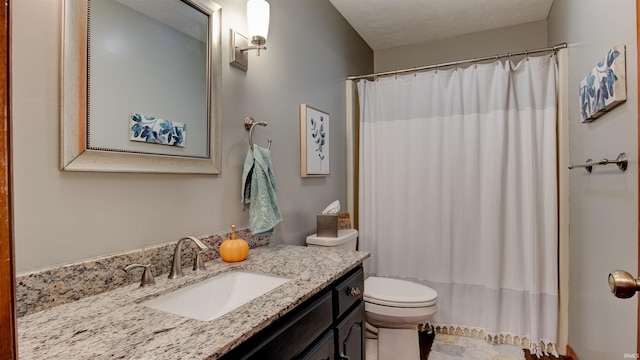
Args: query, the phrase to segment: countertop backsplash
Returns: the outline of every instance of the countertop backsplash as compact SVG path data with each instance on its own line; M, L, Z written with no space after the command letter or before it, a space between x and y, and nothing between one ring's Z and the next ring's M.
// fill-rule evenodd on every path
M151 264L152 273L155 277L169 274L175 247L179 238L175 242L123 253L101 257L48 269L19 274L16 277L17 316L20 317L91 296L140 281L142 274L142 269L137 269L127 273L122 269L130 264ZM196 236L214 249L204 253L203 260L208 261L219 258L219 247L222 242L229 237L230 233ZM246 240L251 248L257 247L269 244L269 236L258 236L252 235L250 229L240 229L237 236ZM182 248L182 267L192 267L197 247L190 242Z

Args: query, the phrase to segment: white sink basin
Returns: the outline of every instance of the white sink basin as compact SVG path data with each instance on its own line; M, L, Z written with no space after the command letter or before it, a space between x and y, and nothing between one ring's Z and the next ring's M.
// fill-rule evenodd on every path
M266 293L285 283L291 279L283 277L243 271L232 271L177 290L141 303L145 306L186 317L203 321L209 321L217 318Z

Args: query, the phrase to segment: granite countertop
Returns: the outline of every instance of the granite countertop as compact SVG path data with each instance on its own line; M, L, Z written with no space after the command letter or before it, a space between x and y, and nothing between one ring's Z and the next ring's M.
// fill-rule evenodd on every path
M271 245L252 249L245 261L237 263L225 263L219 259L206 263L207 270L195 273L189 269L184 269L185 277L180 279L167 279L167 274L156 275L156 285L140 288L139 284L129 285L97 295L19 318L18 323L18 337L19 358L25 359L216 359L273 322L360 264L368 257L368 253L325 248L283 245ZM239 269L288 277L290 281L268 293L212 321L204 322L156 310L139 304L146 300L234 269Z

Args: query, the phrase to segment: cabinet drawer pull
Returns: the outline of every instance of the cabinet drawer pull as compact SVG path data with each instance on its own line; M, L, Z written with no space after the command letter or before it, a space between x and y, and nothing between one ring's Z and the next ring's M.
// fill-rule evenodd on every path
M344 351L343 353L339 353L341 354L339 355L341 360L350 360L350 357L344 354Z
M358 288L360 287L356 287L354 288L348 288L348 292L347 290L348 295L355 297L359 297L362 295L362 291Z

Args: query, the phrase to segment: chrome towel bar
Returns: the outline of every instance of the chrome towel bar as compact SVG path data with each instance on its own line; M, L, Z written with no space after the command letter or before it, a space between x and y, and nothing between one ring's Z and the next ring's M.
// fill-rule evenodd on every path
M264 121L257 122L251 117L246 117L244 121L244 126L247 131L249 131L249 141L250 147L253 151L253 143L252 134L253 130L256 125L265 126L269 125L268 124L268 123ZM266 148L270 149L272 142L271 138L269 138L268 141L268 147Z
M593 166L597 165L601 165L616 164L620 170L624 172L627 168L628 162L628 158L625 152L619 154L616 160L609 160L605 158L598 161L593 162L592 159L587 159L585 164L572 164L567 168L571 169L583 167L590 173L592 172Z

